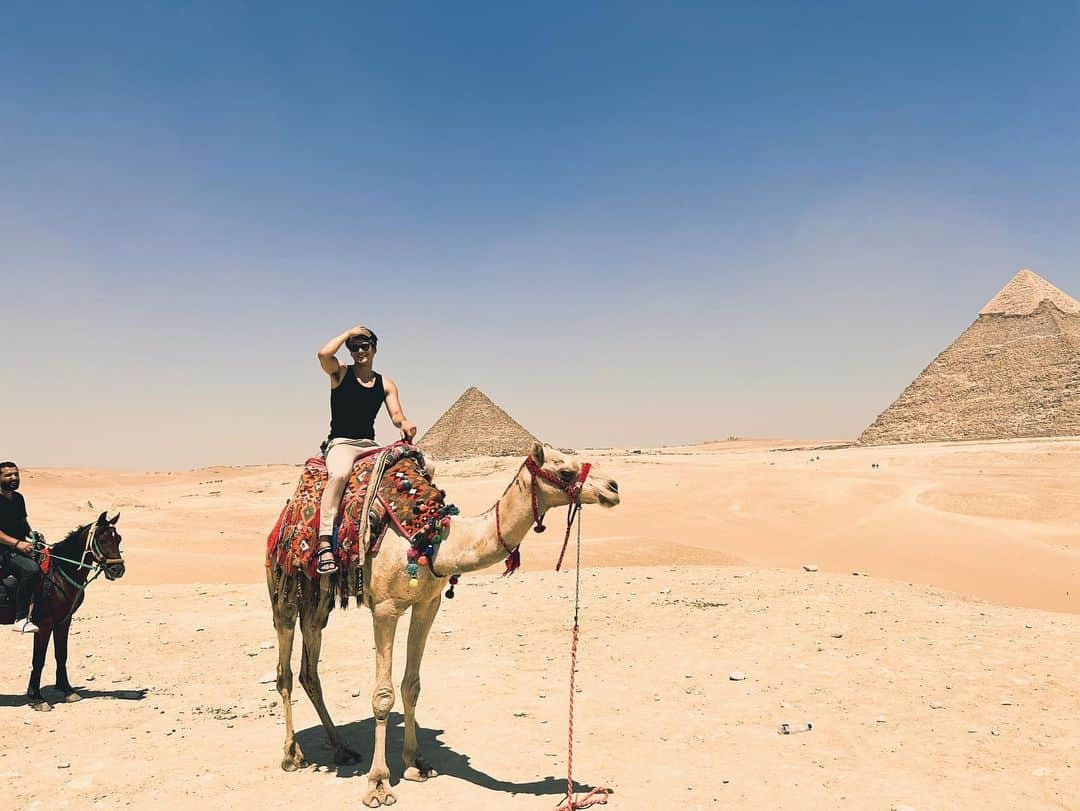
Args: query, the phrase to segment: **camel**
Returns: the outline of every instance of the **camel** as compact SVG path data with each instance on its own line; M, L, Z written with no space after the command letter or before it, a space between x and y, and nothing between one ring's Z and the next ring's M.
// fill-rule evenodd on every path
M531 527L551 508L567 506L583 465L536 443L494 506L479 516L456 516L431 568L420 568L418 585L411 586L404 565L409 544L401 535L388 532L376 554L368 556L364 564L365 603L372 612L376 653L375 684L371 703L375 722L373 757L362 802L372 808L396 803L386 759L387 720L395 703L392 670L393 643L399 619L411 608L405 670L401 685L404 714L404 780L423 781L438 774L424 760L418 744L415 713L421 688L420 669L426 641L442 600L443 590L451 576L482 570L507 558L509 550L516 550ZM318 671L321 636L333 606L333 591L326 577L298 577L298 588L275 600L281 570L271 564L267 572L279 652L277 687L283 702L286 730L282 768L290 772L305 765L303 754L295 739L291 707L292 674L290 662L296 621L299 616L303 648L300 681L321 719L337 763L355 762L359 755L344 746L325 706ZM593 474L580 486L580 503L614 507L621 501L616 481ZM532 473L529 461L540 473Z

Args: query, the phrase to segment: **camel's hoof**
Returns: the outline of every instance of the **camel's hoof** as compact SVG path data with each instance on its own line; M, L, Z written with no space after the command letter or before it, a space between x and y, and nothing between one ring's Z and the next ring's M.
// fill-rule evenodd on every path
M75 703L81 701L82 697L77 691L72 691L65 694L63 700L66 703Z
M403 779L418 782L423 782L430 778L438 776L438 771L420 762L420 765L406 768L403 775Z
M281 763L281 768L287 772L293 772L307 765L302 751L298 744L294 742L285 747L285 753Z
M350 765L358 763L361 759L361 754L347 747L342 746L334 752L334 761L335 765Z
M396 796L390 791L388 779L382 779L377 781L369 780L370 787L368 792L364 796L362 801L365 806L372 808L377 808L381 805L390 806L396 802Z
M303 758L285 756L281 762L281 768L287 772L294 772L307 765Z
M38 712L47 712L52 711L53 707L46 700L41 699L39 700L32 700L30 705L32 709Z

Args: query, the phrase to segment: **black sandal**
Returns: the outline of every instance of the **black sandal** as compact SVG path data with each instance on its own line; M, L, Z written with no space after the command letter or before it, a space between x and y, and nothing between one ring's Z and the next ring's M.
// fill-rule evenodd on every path
M326 542L325 547L321 544L317 551L318 562L316 568L316 572L320 575L328 575L333 574L339 571L339 567L334 557L333 550L329 542Z

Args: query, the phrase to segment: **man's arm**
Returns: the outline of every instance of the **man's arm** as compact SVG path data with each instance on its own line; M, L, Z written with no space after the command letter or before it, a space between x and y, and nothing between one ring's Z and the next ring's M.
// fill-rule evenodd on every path
M361 324L331 339L317 352L321 368L336 381L342 370L342 366L335 355L349 338L358 335L365 334L365 329Z
M411 442L416 434L416 426L405 417L396 384L392 379L384 376L383 381L386 408L392 422L402 433L402 439Z
M1 531L0 532L0 544L24 553L28 553L32 551L33 547L29 542L24 539L17 539Z

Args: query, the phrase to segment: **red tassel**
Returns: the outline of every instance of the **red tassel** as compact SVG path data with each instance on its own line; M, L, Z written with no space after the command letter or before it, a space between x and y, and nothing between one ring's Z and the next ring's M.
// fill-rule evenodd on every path
M502 576L510 575L520 567L521 563L520 552L520 548L517 548L508 556L505 562L506 568Z

